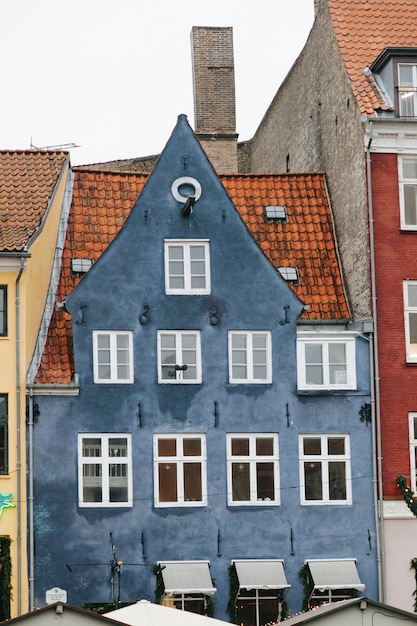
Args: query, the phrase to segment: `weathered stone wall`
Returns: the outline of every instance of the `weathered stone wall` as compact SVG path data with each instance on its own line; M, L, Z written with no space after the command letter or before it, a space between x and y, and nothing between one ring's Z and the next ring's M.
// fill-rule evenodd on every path
M365 160L362 120L343 63L331 24L326 0L320 0L316 5L316 19L305 48L294 64L267 111L251 143L251 170L255 173L285 171L325 171L327 179L346 287L351 307L352 316L356 319L368 317L371 310L369 268L367 202Z

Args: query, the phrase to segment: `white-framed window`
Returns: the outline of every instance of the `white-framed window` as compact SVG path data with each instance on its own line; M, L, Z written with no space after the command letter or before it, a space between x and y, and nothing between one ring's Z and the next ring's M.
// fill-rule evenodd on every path
M176 507L205 506L207 502L206 475L206 442L205 435L199 434L159 434L154 436L154 473L155 495L155 507Z
M405 324L406 354L406 358L407 362L417 362L417 281L404 281L403 285L404 289L404 302Z
M164 244L165 270L165 286L166 294L178 294L182 295L203 294L210 294L210 267L209 244L209 240L165 240Z
M300 474L301 496L301 504L305 505L326 504L352 504L351 483L350 438L348 434L303 434L299 438Z
M258 434L252 433L227 434L228 505L276 505L280 503L279 484L279 462L278 435L273 433Z
M121 434L83 433L78 435L78 467L79 507L132 507L132 467L131 438L130 434Z
M304 332L297 335L297 356L298 390L356 389L355 339L354 337L348 338L336 335L327 337L310 335Z
M200 331L171 331L158 331L158 383L169 383L192 384L201 383L202 379L201 364L201 352Z
M410 452L410 464L411 486L412 489L415 493L417 490L417 412L412 412L414 413L409 413L409 430Z
M414 63L398 63L398 85L399 107L399 113L401 117L417 117L417 65Z
M398 162L399 176L401 223L401 229L417 230L417 156L400 157Z
M131 331L93 331L93 357L94 379L94 383L118 383L120 384L133 383L133 336Z
M272 383L271 331L229 331L228 337L229 365L229 383Z

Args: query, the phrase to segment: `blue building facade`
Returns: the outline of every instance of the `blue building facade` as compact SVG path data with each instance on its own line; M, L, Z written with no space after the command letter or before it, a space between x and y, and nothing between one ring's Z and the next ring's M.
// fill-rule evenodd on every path
M376 598L378 585L373 484L372 428L367 415L370 404L369 341L362 331L346 324L302 323L303 304L253 240L184 117L180 116L172 135L122 230L64 303L72 318L74 360L79 395L33 394L40 414L33 430L34 538L34 584L36 607L44 604L45 592L52 587L66 589L71 604L133 602L143 598L245 624L263 624L316 603L358 593L366 586L366 596Z

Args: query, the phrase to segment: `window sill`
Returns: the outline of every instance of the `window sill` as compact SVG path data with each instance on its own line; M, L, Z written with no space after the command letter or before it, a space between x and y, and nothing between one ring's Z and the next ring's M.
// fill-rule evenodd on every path
M359 391L355 389L335 389L331 388L329 389L297 389L297 396L326 396L331 395L340 396L340 395L344 396L348 395L357 396L369 396L371 391Z

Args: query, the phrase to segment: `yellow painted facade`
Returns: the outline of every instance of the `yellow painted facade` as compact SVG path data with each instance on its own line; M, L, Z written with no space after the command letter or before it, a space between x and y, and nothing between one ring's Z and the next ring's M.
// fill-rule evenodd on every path
M11 540L10 551L12 566L11 583L12 587L11 608L11 618L28 611L29 597L27 546L26 442L26 373L34 351L49 287L69 168L68 161L57 183L47 211L36 234L28 244L27 253L5 254L0 251L0 286L7 286L7 335L0 337L0 394L7 397L8 433L8 460L6 473L0 473L0 510L5 496L12 495L0 512L0 537L8 536Z

